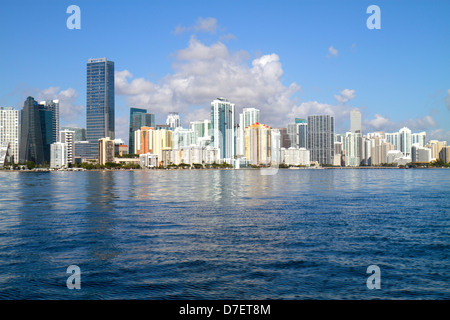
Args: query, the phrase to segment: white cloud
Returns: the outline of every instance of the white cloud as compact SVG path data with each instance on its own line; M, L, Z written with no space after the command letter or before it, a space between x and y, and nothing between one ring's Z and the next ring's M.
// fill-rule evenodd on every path
M84 106L76 104L76 100L79 94L73 88L69 88L64 90L60 90L60 87L50 87L45 89L37 91L37 101L60 99L59 113L60 115L61 124L77 121L84 112Z
M340 95L334 95L335 99L341 104L344 104L350 100L355 98L355 90L349 89L345 89L340 92Z
M199 17L196 22L195 25L187 27L181 26L180 25L176 26L174 31L172 33L177 35L182 34L186 32L201 32L213 34L216 34L218 27L217 19L215 18L209 17L205 18Z
M419 118L413 119L409 119L405 121L398 122L392 121L389 117L385 117L377 113L373 119L369 120L363 120L364 126L364 131L367 132L381 131L388 132L396 132L403 127L407 127L414 132L425 131L437 128L438 124L431 115L429 115Z
M163 77L158 83L142 78L133 78L132 74L127 70L116 72L116 94L124 96L128 106L147 108L151 112L162 115L172 111L180 112L185 118L192 117L189 106L203 106L208 111L210 102L217 97L221 96L236 104L237 111L244 107L255 107L261 109L262 121L274 125L286 125L287 116L297 104L291 97L301 88L295 82L285 86L282 82L283 71L279 56L275 54L264 55L249 62L250 55L246 51L230 52L226 46L220 41L209 46L202 43L194 37L191 37L188 48L177 51L173 65L174 73ZM209 119L209 113L204 111L198 115L205 115Z
M336 49L332 46L330 46L328 50L329 54L332 56L338 56L338 50ZM329 55L328 57L330 57Z

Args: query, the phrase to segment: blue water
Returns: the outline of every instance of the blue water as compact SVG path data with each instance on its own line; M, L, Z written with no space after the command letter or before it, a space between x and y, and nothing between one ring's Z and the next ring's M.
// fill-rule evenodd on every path
M450 170L444 169L353 169L331 170L281 170L274 176L262 176L258 170L142 171L92 172L0 172L0 299L450 299L449 247L450 243ZM66 285L68 265L78 265L81 270L81 290L69 290ZM368 265L378 265L381 271L381 289L369 290L366 285Z

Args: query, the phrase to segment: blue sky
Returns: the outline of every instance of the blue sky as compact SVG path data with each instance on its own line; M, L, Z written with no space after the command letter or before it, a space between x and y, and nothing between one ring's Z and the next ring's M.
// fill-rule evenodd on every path
M38 99L57 98L61 100L61 123L85 126L86 63L89 58L106 57L116 63L116 129L118 137L127 140L128 116L129 107L143 107L156 114L157 123L163 123L169 111L179 111L185 127L190 121L208 118L210 101L221 95L235 103L238 111L243 107L261 108L261 122L274 126L285 126L296 118L314 114L333 113L338 131L344 133L349 127L349 110L357 108L363 113L363 131L396 131L406 125L415 132L427 131L429 138L450 141L450 3L446 1L228 1L69 1L55 0L51 1L15 1L2 4L0 16L0 31L2 42L0 65L0 105L21 108L26 97L30 95ZM74 4L81 8L81 30L70 30L66 27L67 7ZM381 8L381 30L370 30L366 27L367 7L374 4Z

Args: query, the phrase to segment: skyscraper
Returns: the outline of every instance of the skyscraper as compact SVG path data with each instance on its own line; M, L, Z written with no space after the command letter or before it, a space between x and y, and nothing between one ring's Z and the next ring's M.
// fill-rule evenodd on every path
M61 143L65 143L66 147L66 160L67 164L74 164L75 148L75 131L66 130L62 130L61 132L60 130L60 136L59 140Z
M19 111L11 107L0 107L0 145L5 143L9 143L10 147L11 154L12 160L15 164L19 162Z
M134 154L135 147L134 132L142 127L150 127L155 128L155 115L147 113L147 109L134 108L130 108L130 118L129 141L129 152Z
M312 116L308 116L308 148L310 152L311 161L316 161L320 164L328 164L332 165L334 161L334 117L329 115L316 115Z
M361 112L357 110L353 110L351 111L350 112L350 132L353 133L361 133L362 135L361 125L362 127L361 120Z
M235 153L235 105L224 98L218 98L211 102L211 114L212 136L213 148L220 148L220 159L225 160L229 163L233 160Z
M166 120L166 124L170 127L176 129L174 128L181 127L181 121L178 113L176 112L170 112Z
M86 135L89 142L89 157L94 158L98 158L98 140L102 138L108 137L113 140L115 139L115 105L114 82L114 62L109 61L105 58L99 59L89 59L87 65L87 102L86 100L87 130Z
M259 123L260 119L260 110L255 108L244 108L242 113L239 116L239 125L236 138L236 153L242 156L245 154L245 141L244 132L245 128L255 123Z
M59 100L45 100L47 101L42 101L38 104L45 105L46 109L52 111L53 115L52 116L53 128L52 130L53 142L57 142L59 138L60 125L59 122Z
M53 113L47 106L39 104L32 97L28 97L24 103L24 107L21 111L21 129L19 153L19 158L21 162L31 161L39 165L46 163L50 163L50 145L56 141L54 141L53 128L54 124L53 119Z

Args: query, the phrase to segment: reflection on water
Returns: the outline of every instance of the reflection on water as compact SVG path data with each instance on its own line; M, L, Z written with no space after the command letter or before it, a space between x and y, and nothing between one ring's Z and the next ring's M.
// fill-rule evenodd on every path
M256 170L210 170L90 172L0 172L0 299L130 299L386 299L449 298L448 281L449 214L447 191L450 186L450 170L280 170L275 176L263 176ZM366 267L372 264L378 264L382 271L382 290L372 291L366 289ZM80 266L82 273L82 289L75 291L66 289L66 267L72 264Z

